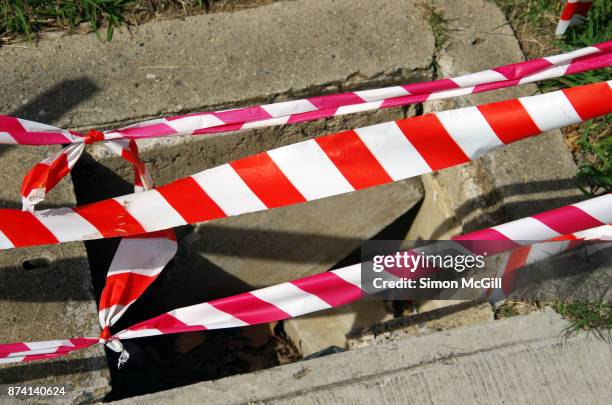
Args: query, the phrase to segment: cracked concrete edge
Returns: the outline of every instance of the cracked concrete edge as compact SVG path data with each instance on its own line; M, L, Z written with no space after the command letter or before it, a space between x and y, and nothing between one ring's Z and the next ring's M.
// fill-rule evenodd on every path
M495 225L582 200L584 197L575 184L576 166L559 130L554 130L539 136L521 141L492 152L470 163L423 176L424 188L436 191L424 205L425 211L435 212L438 216L420 215L415 221L416 227L408 234L408 239L438 239ZM502 11L491 1L458 0L453 2L434 0L430 3L444 18L447 41L435 50L437 77L449 77L478 71L505 64L524 60L524 55L516 38ZM531 95L537 92L537 87L533 84L424 104L425 112L429 112L493 102ZM430 208L425 207L429 202Z
M548 308L531 314L473 326L463 327L419 337L406 337L401 339L316 359L286 365L246 375L235 376L117 402L134 405L153 403L177 403L205 398L211 403L246 403L274 401L300 396L310 392L327 390L334 387L367 381L374 378L381 378L392 373L400 373L437 363L446 362L496 350L513 351L535 350L540 346L563 343L563 331L567 324L558 314ZM427 346L436 350L423 350Z

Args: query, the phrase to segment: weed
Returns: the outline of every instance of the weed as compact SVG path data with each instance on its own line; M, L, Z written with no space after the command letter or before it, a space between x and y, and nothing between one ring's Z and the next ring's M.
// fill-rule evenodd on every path
M580 181L581 190L588 196L594 196L600 194L612 192L612 137L610 134L610 127L612 119L609 115L596 120L590 121L583 125L583 131L576 143L584 157L583 163L579 165L577 176ZM591 133L597 133L593 137Z
M612 340L612 304L608 302L599 302L595 303L564 301L556 301L552 306L555 311L569 321L569 325L566 329L566 333L570 334L585 330L609 342Z
M432 31L434 39L434 55L431 66L433 72L433 76L437 79L439 68L437 56L440 50L441 50L448 40L448 33L447 22L440 10L431 4L424 4L423 7L427 16L427 21Z
M535 58L558 52L569 51L612 39L612 2L608 0L595 0L585 24L570 27L563 39L555 38L553 34L558 20L563 2L556 0L492 0L502 8L518 38L522 48L528 58ZM610 131L612 117L606 116L571 127L564 131L578 165L577 176L581 189L586 195L591 196L612 191L612 137ZM580 330L587 330L601 337L610 339L612 327L612 304L600 303L557 301L551 306L571 323L566 332L571 333ZM564 88L611 80L612 68L605 68L542 82L539 86L540 90L546 92ZM513 313L513 307L500 307L499 316L507 316Z
M428 6L427 9L429 13L428 22L432 30L434 38L435 44L435 48L438 49L442 48L448 40L448 35L446 23L447 23L443 16L438 9L432 6Z
M112 39L113 33L116 28L129 22L141 22L152 18L160 13L173 15L188 14L192 11L208 11L212 3L226 4L229 0L0 0L0 43L7 42L23 37L34 38L38 31L53 29L63 29L72 30L84 24L97 33L103 25L106 29L106 40Z
M135 2L131 0L59 0L55 1L41 0L0 0L0 36L10 38L22 34L31 37L38 31L47 27L64 27L73 29L83 23L88 23L92 29L97 32L102 22L107 24L106 38L110 40L113 34L114 28L124 22L123 13Z

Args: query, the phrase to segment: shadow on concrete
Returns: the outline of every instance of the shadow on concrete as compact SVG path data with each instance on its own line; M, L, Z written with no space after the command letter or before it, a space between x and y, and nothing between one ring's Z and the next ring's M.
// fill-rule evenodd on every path
M77 106L90 98L99 91L99 88L93 80L87 77L82 77L77 79L63 81L54 85L21 107L9 113L11 116L39 122L52 125L67 113ZM15 147L11 145L0 145L0 156L5 153L8 149Z
M73 277L73 269L75 265L82 266L84 261L77 263L78 259L66 259L53 263L50 268L29 271L19 268L0 268L0 299L7 299L17 301L37 301L44 302L68 300L88 300L87 292L79 289L65 289L65 281ZM77 79L63 81L54 85L29 102L8 114L12 116L49 124L53 124L79 104L91 98L99 89L93 80L87 77L82 77ZM0 369L0 384L15 384L38 379L104 369L107 367L106 358L100 357L92 359L74 359L22 365ZM21 209L21 201L0 200L0 207ZM0 145L0 160L4 153L17 146L7 145ZM40 209L58 207L56 204L42 203ZM53 280L63 280L56 284ZM25 148L31 146L19 146Z
M14 117L51 124L57 121L67 113L77 106L90 98L99 91L99 88L93 80L87 77L70 80L66 80L56 84L43 92L37 97L11 113Z
M540 193L544 190L556 191L561 190L577 190L577 179L570 179L525 182L503 186L487 194L466 202L456 209L454 217L446 220L435 229L432 234L432 239L436 239L454 227L455 223L462 223L464 218L469 217L475 210L483 208L483 201L492 206L501 201L500 194L509 197ZM546 198L521 202L512 202L503 204L497 209L490 213L490 217L502 220L510 217L507 212L519 212L531 215L581 201L585 198L580 195L566 197ZM465 233L476 231L482 227L482 221L479 217L465 222L463 228ZM497 224L489 224L492 226Z
M33 269L25 269L19 266L0 268L0 300L35 302L58 302L71 300L80 301L87 301L91 300L90 292L80 288L67 288L67 280L74 279L75 269L84 267L84 258L69 258L50 262L48 265Z
M30 363L8 368L0 368L0 384L5 385L18 384L34 380L43 379L51 375L57 376L78 374L79 373L107 369L106 358L102 357L84 359L72 359L52 361L41 363Z

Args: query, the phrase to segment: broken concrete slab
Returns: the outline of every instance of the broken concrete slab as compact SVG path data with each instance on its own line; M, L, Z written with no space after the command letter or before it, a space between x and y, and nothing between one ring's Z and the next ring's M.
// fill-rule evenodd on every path
M2 48L0 62L0 111L13 111L45 90L68 86L71 93L87 92L89 87L95 87L97 92L57 120L48 119L64 102L63 97L53 96L47 105L32 111L27 118L69 128L105 128L139 120L218 107L231 107L240 104L261 102L384 84L418 80L428 77L434 42L432 33L416 0L380 0L374 8L369 0L356 0L349 3L320 0L300 0L272 4L233 13L204 14L179 20L157 21L130 28L129 32L116 32L111 42L105 42L93 34L68 36L31 45L32 49Z
M307 356L325 349L331 346L335 346L344 349L348 349L347 334L358 328L364 328L391 320L392 316L387 310L383 301L360 301L340 307L318 312L310 315L290 319L284 322L284 331L303 357Z
M406 238L408 240L448 239L456 235L503 223L581 200L583 196L574 182L576 167L559 129L504 147L468 164L421 176L425 192L425 199ZM436 51L437 76L449 77L476 72L497 66L524 60L524 56L511 28L501 10L493 2L464 0L451 2L439 0L433 2L433 10L444 18L442 26L447 39ZM510 99L534 94L537 90L536 85L527 85L453 99L441 100L424 104L424 111L437 111ZM450 303L443 301L434 301L424 305L446 306Z
M157 403L174 404L193 402L206 398L209 403L237 404L246 402L311 404L326 403L424 403L433 401L440 404L472 403L475 397L481 402L496 404L534 402L543 404L574 403L607 404L610 399L608 381L612 366L611 355L608 344L584 333L564 339L563 330L567 324L551 310L528 315L417 337L408 338L270 369L253 374L235 376L214 381L205 382L118 402L133 405Z
M409 211L419 202L423 195L419 180L415 178L374 188L311 202L202 223L188 230L180 240L180 248L172 268L167 268L168 279L157 286L159 296L176 295L173 291L191 291L194 287L190 280L197 279L208 272L206 280L208 295L192 292L202 300L211 299L270 285L328 270L368 239ZM262 129L252 132L201 138L186 139L184 144L143 149L142 156L147 161L156 180L161 184L250 154L347 128L362 126L373 120L386 121L405 117L405 110L394 109L278 128ZM83 203L131 192L131 167L123 160L108 156L96 149L94 159L82 159L72 174L79 194L91 200L79 200Z
M0 343L26 342L96 336L100 333L97 309L86 253L82 243L68 243L60 245L2 251L0 255L0 337ZM76 352L69 357L29 363L20 363L0 365L0 402L7 398L7 387L12 386L64 386L67 394L61 398L64 403L78 403L102 399L110 389L110 379L106 357L101 346L97 345L86 350ZM29 168L44 158L53 149L48 147L34 148L15 148L0 146L0 158L4 167L11 169L0 172L0 207L20 207L19 193L21 180ZM76 204L69 177L61 182L48 196L45 206L68 206ZM21 398L30 401L35 398Z
M416 0L383 0L374 7L367 1L361 0L350 3L300 0L273 4L235 13L193 16L181 21L162 21L135 27L131 33L117 34L111 43L100 42L94 35L62 37L54 41L43 41L29 54L5 48L0 66L1 77L14 83L0 97L6 109L19 105L50 85L51 102L26 112L28 118L72 128L108 127L165 115L286 99L381 85L430 79L433 50L433 35ZM229 236L217 243L218 229L226 229L235 248L222 258L203 252L204 259L229 272L236 263L253 273L267 263L232 258L230 267L226 257L248 251L258 252L275 245L285 248L283 254L302 250L301 244L319 235L322 242L301 253L301 261L318 260L315 251L335 237L348 238L314 268L311 264L290 274L277 266L267 270L275 277L252 277L242 280L251 285L254 278L258 279L257 286L283 281L292 277L326 270L358 246L360 240L370 237L411 208L420 196L417 183L413 181L380 188L379 201L389 200L376 209L364 209L376 203L376 193L369 191L315 204L309 208L295 207L216 222L198 228L197 233L207 245L186 246L181 250L198 253L198 249L229 241ZM321 121L302 125L212 136L140 141L140 147L158 185L246 155L326 133L404 117L406 109L394 110ZM103 163L81 162L74 171L80 203L111 196L100 192L101 182L95 173L108 175L113 183L109 188L114 195L131 192L131 168L119 159L107 157L99 146L93 146L90 153ZM84 86L86 93L71 111L56 119L49 117L56 105L63 103L64 93L81 93ZM261 238L248 230L277 233L259 246L251 244ZM276 242L286 240L284 230L299 235L292 246ZM18 61L31 67L27 75L15 68ZM349 225L343 231L333 230L342 220ZM244 237L236 237L236 229L243 230ZM325 211L324 215L316 216L315 210ZM180 59L180 63L158 61Z
M422 195L419 182L410 180L300 205L280 208L264 213L240 216L236 218L216 221L196 227L197 239L191 239L190 252L200 255L252 287L262 287L326 271L332 267L389 224L410 210L420 201Z

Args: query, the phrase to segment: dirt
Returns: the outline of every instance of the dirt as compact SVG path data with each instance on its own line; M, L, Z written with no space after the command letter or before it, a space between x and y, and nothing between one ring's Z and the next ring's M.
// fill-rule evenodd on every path
M206 13L234 12L269 4L280 0L203 0L203 7L188 4L181 2L170 2L163 0L142 0L134 7L133 7L125 17L128 22L133 25L141 24L148 21L159 19L176 18Z

